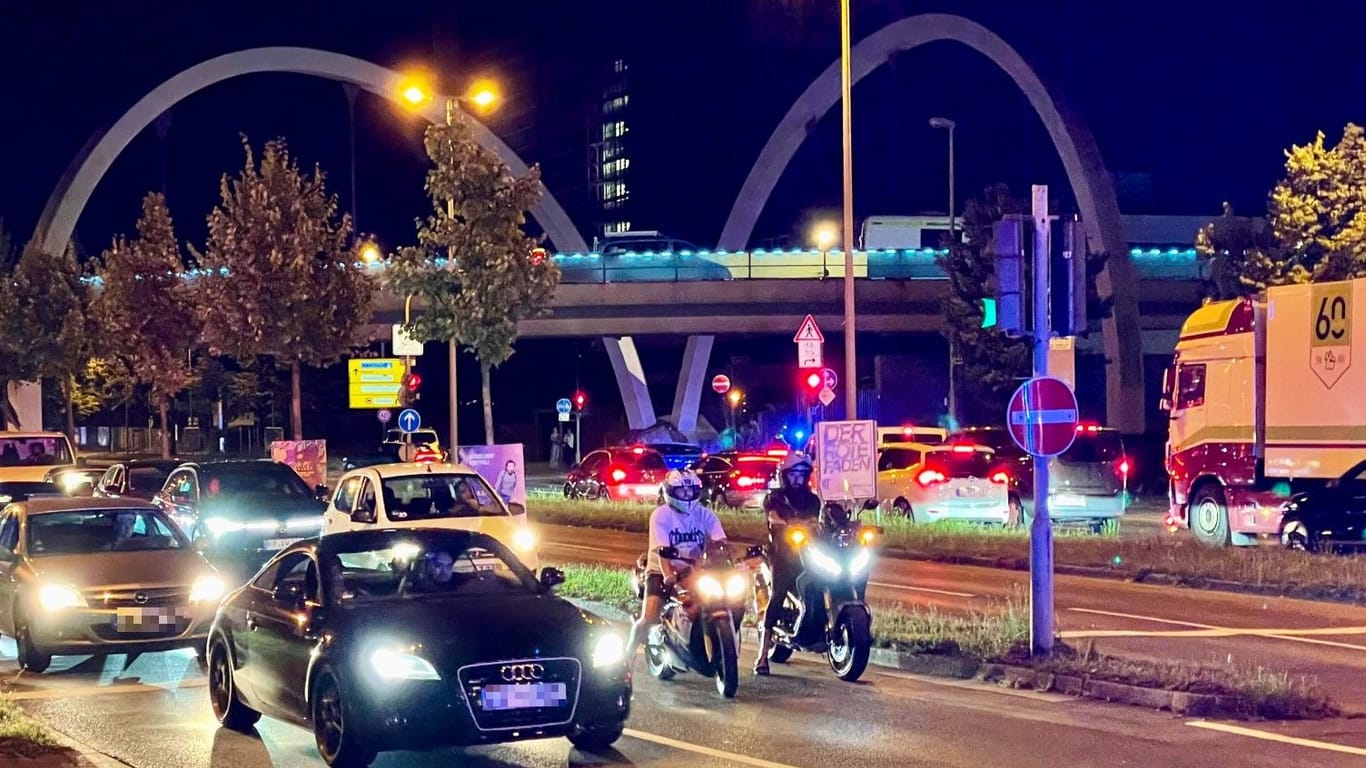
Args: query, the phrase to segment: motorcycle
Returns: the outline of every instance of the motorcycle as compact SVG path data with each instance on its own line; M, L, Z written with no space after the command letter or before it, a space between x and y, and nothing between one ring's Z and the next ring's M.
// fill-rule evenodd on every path
M660 547L657 552L661 558L687 564L661 612L661 621L650 629L644 644L648 673L661 680L669 680L680 672L693 671L713 678L718 692L727 699L735 696L739 680L739 630L751 591L751 580L732 565L728 557L705 556L699 560L682 558L675 547ZM637 564L633 579L638 596L644 597L644 557ZM753 559L763 555L760 547L749 547L745 559Z
M862 525L855 516L848 515L841 506L832 502L826 504L815 529L802 525L788 525L782 534L799 554L803 571L796 581L797 592L784 595L766 595L771 576L756 581L756 604L771 599L783 600L783 610L773 634L769 657L770 663L786 663L796 651L824 654L839 679L851 682L858 680L866 668L872 647L871 610L864 600L875 547L884 530L879 527Z

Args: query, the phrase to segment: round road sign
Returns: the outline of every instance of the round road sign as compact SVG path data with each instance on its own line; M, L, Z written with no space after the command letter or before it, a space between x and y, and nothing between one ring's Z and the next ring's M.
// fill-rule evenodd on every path
M731 388L731 382L728 376L721 374L717 374L712 380L712 389L719 394L724 394Z
M558 414L569 414L572 410L572 402L567 398L560 398L556 403L556 409Z
M1066 383L1056 378L1041 377L1029 379L1016 390L1007 408L1007 425L1013 439L1020 448L1037 457L1057 456L1067 450L1074 440L1078 421L1078 406L1074 393Z
M380 423L386 424L392 419L392 412L388 409L382 409L377 412L377 417Z

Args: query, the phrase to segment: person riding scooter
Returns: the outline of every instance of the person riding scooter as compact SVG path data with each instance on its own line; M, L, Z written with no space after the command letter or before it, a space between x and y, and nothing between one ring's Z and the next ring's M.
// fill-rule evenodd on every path
M802 567L799 556L785 538L783 531L789 523L812 523L820 514L820 499L809 488L812 464L804 454L792 453L780 465L781 487L770 492L765 498L763 506L768 520L772 581L760 635L760 640L754 671L758 675L769 675L769 653L773 641L772 630L779 620L786 595L795 589Z
M715 514L699 502L702 486L700 479L689 469L669 471L664 483L666 503L656 508L651 515L649 528L646 571L641 616L633 625L626 653L628 664L633 660L638 647L645 639L650 628L659 622L665 601L679 579L673 562L660 557L658 550L663 547L675 547L680 558L701 559L710 545L723 546L726 539L724 529Z

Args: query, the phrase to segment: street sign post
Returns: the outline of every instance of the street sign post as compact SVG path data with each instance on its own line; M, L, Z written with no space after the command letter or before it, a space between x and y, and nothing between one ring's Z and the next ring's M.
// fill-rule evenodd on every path
M412 408L403 410L399 415L397 422L399 429L405 433L412 433L419 429L421 425L421 418L418 411Z
M402 360L397 358L361 358L348 360L348 400L350 409L380 409L397 407L399 403L399 392L405 373L405 367Z
M388 409L382 409L377 412L378 421L382 424L386 424L392 419L392 411Z
M567 423L570 421L570 416L573 406L572 402L567 398L562 398L556 401L556 407L558 422Z
M818 396L819 403L828 408L836 398L834 390L827 386L821 390Z
M1054 643L1054 608L1053 579L1054 561L1052 526L1049 514L1050 472L1049 461L1034 461L1034 513L1030 533L1030 565L1031 651L1038 656L1051 654ZM1033 352L1034 377L1047 378L1049 374L1049 340L1052 334L1049 294L1051 286L1051 222L1048 209L1048 187L1036 184L1032 189L1032 214L1034 219ZM1076 400L1073 395L1071 401L1075 417Z
M836 389L839 381L837 374L832 368L824 368L822 372L822 379L825 388L833 391Z
M819 482L818 492L823 501L846 500L863 500L877 498L877 423L871 420L855 421L824 421L817 425L816 456Z
M820 368L823 364L823 346L824 338L813 316L807 314L793 337L797 346L798 368Z
M1007 424L1012 437L1020 448L1035 457L1044 458L1056 456L1067 450L1074 440L1078 421L1078 406L1073 392L1063 380L1050 377L1030 379L1020 386L1011 398L1007 411Z
M718 374L712 379L711 384L713 390L718 394L724 395L731 387L731 382L728 376L722 374Z

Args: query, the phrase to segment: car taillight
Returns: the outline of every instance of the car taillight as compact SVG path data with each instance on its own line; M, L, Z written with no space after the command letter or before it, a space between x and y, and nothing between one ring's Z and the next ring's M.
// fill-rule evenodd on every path
M1121 459L1117 464L1116 468L1119 474L1124 477L1128 477L1132 469L1130 461L1126 458Z
M919 484L927 487L937 483L945 482L947 479L945 475L937 470L931 469L926 469L919 473L916 479Z
M740 488L747 488L758 485L762 485L764 481L758 477L746 475L738 475L734 481L736 486Z
M614 483L621 483L626 479L627 475L626 471L618 467L610 470L609 476Z
M1009 482L1010 478L1009 474L1004 471L997 471L991 475L990 479L993 483L1002 484L1006 484Z

